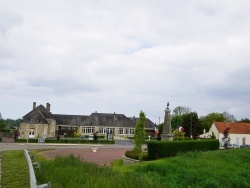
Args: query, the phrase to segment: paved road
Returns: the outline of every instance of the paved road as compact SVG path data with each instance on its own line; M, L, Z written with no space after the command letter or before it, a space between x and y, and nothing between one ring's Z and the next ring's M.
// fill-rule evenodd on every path
M66 144L40 143L0 143L0 151L7 150L15 150L32 149L36 149L53 148L57 149L70 148L91 148L95 147L102 148L133 148L134 146L134 144L128 140L116 140L116 144Z

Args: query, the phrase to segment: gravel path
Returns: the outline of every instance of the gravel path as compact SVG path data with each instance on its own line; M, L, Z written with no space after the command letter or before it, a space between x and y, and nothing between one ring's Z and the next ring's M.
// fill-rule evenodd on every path
M39 152L41 155L46 157L50 159L54 159L57 156L67 156L71 154L84 160L85 161L95 163L101 165L105 165L109 166L114 160L121 159L127 150L131 150L131 148L100 148L95 152L90 148L73 148L71 149L62 149L50 150Z

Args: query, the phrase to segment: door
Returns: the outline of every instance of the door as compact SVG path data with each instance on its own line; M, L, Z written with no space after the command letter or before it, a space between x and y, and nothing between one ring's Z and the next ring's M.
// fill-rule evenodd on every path
M31 128L29 131L29 138L34 138L35 136L35 130Z

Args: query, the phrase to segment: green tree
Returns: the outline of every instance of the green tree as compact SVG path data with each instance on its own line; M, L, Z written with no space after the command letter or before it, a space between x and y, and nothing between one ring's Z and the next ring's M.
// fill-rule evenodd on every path
M200 122L198 116L199 115L195 112L189 112L191 113L184 114L183 117L183 122L182 126L184 129L185 135L189 137L191 137L191 134L194 139L200 132Z
M179 106L177 107L173 110L174 115L181 116L185 114L187 114L191 112L191 109L189 107Z
M171 125L173 130L176 129L178 129L180 125L183 125L183 115L173 115L171 118Z
M235 116L227 112L223 112L224 118L225 116L226 121L231 122L236 122L237 121L235 117L233 117Z
M0 130L2 131L6 128L7 124L6 124L5 120L1 119L0 120Z
M250 119L246 118L242 119L238 122L241 123L250 123Z
M161 140L161 136L160 136L163 132L163 124L165 123L162 123L158 125L158 131L157 140Z
M222 114L224 113L211 113L205 116L200 118L201 129L203 130L204 128L206 131L207 133L211 127L211 126L213 123L214 122L222 122L226 121L226 119L224 115Z
M146 115L145 113L141 111L139 115L140 118L139 119L137 123L136 124L134 136L135 142L135 144L134 151L138 154L140 161L142 157L141 153L142 155L142 145L145 140L146 134L145 129L146 119Z

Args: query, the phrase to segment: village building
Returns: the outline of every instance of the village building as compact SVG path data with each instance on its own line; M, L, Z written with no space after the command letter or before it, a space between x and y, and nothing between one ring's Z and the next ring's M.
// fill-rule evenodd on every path
M250 145L250 123L241 123L235 122L237 123L231 122L214 122L209 130L210 131L202 135L200 135L200 138L208 138L214 135L216 139L218 139L221 145L223 145L223 142L225 142L223 133L224 133L227 129L229 134L227 142L231 144L234 144L239 146L242 145Z
M71 115L55 114L51 113L49 103L46 104L46 108L42 105L36 106L36 101L33 104L33 109L22 118L19 129L21 138L44 138L61 136L76 133L82 135L88 135L96 133L99 135L106 135L107 133L119 136L133 136L134 134L136 123L139 119L135 117L127 117L123 114L109 113L99 113L95 112L89 115ZM147 118L145 129L147 135L153 135L155 130L155 124Z

